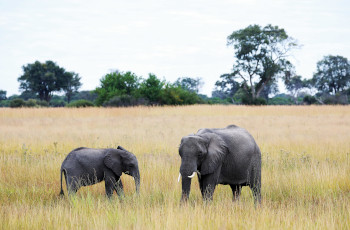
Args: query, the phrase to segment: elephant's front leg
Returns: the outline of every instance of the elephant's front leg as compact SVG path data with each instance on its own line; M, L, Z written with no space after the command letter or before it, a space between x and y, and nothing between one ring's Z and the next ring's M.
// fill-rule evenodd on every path
M124 197L124 194L122 181L120 177L118 178L117 179L115 190L117 193L119 197Z
M213 196L215 188L217 184L217 178L215 174L207 174L209 175L202 176L201 182L200 183L201 191L203 199L204 200L213 200Z
M120 177L116 176L112 171L106 171L105 174L105 178L104 176L105 182L105 188L107 197L110 198L113 194L113 193L115 189L117 193L120 197L123 192L123 188L121 182Z

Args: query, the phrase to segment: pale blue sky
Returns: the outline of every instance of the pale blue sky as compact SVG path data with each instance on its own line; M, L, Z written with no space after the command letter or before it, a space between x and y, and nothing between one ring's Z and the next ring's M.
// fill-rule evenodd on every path
M285 29L289 35L297 39L304 46L292 54L291 61L295 64L297 74L309 79L316 70L316 63L326 55L341 55L350 59L350 0L337 1L295 0L294 1L272 0L261 1L255 0L205 0L201 1L181 0L174 1L166 0L161 1L149 0L102 0L98 1L78 0L53 0L49 1L27 0L0 0L0 89L8 91L7 96L18 93L19 84L17 79L22 73L22 66L37 60L42 61L51 60L67 70L77 72L82 78L82 90L91 90L99 85L99 79L111 70L131 71L145 78L151 73L172 82L179 77L202 77L205 83L201 92L210 95L215 83L221 74L230 72L233 62L233 47L226 47L226 37L235 30L241 29L251 24L258 24L262 26L268 24L277 25Z

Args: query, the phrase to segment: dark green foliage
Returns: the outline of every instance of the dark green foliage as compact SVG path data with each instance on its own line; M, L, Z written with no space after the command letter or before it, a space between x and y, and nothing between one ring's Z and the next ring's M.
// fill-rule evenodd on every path
M119 96L115 96L109 100L110 101L104 103L103 106L108 107L124 107L133 106L144 105L148 105L148 101L146 99L140 98L136 98L130 95L123 95Z
M14 98L16 99L11 100L9 106L12 108L25 107L26 104L24 100L19 98Z
M195 92L191 92L187 90L185 90L179 86L167 83L161 93L161 102L162 104L171 105L187 105L199 103L201 101L199 97Z
M0 101L8 99L6 97L7 91L1 90L0 91Z
M24 107L47 107L48 105L49 104L45 101L42 101L34 99L30 99L26 101L20 98L15 98L9 102L9 106L13 108Z
M94 105L91 101L83 100L76 100L78 101L74 101L66 105L66 107L74 107L78 108L83 107L93 107Z
M242 104L253 105L266 105L267 103L267 102L264 98L260 98L260 97L252 99L254 98L250 97L252 96L247 94L242 98Z
M52 92L58 91L62 90L69 94L76 89L80 88L80 84L78 75L72 72L66 72L65 69L60 67L55 63L51 61L47 61L44 63L37 61L35 63L27 65L22 67L24 73L21 77L17 78L20 83L20 89L26 91L30 91L38 95L39 99L49 102L52 96Z
M232 74L224 74L220 76L220 80L215 83L215 89L212 93L212 96L215 97L222 98L220 99L232 98L239 89L240 89L241 85L234 79Z
M303 102L308 105L314 104L318 104L317 100L314 96L308 95L307 95L303 98Z
M20 98L24 100L33 99L38 99L38 97L36 93L35 92L26 90L27 91L23 91L19 97Z
M232 81L237 80L241 81L241 87L251 96L245 98L244 101L254 103L252 104L263 103L261 99L256 100L256 98L261 97L261 93L266 85L271 85L276 81L278 77L284 76L288 76L292 68L292 65L286 58L291 49L297 45L294 39L290 38L285 31L277 26L268 25L262 28L258 25L251 25L246 28L233 32L227 39L227 45L234 45L236 61L233 67L233 72L229 74L226 74L227 81Z
M95 92L96 92L98 96L96 100L96 104L99 106L108 101L115 96L128 95L134 96L138 93L137 90L139 86L139 83L140 79L134 74L130 72L122 73L124 72L113 72L104 76L100 81L100 87L96 88Z
M74 100L78 100L82 99L90 101L92 101L92 102L96 100L98 96L96 92L94 91L81 91L76 93L72 96L71 100L73 101Z
M223 104L227 105L228 104L233 104L226 99L222 99L217 97L211 97L213 98L208 98L207 101L208 104Z
M141 83L139 91L142 97L146 98L149 103L152 104L160 104L161 100L161 92L163 87L165 83L156 77L157 76L153 74L149 74L149 77Z
M29 99L28 101L27 99L25 106L28 107L36 107L37 105L37 101L34 99Z
M52 98L50 102L50 106L53 107L64 107L67 105L67 101L66 103L63 99L56 99Z
M73 95L77 93L82 84L80 83L80 79L79 75L73 72L65 72L64 76L65 80L63 86L62 84L62 89L65 93L67 98L67 102L70 103L71 100Z
M350 64L347 58L340 56L336 56L328 55L330 56L325 56L322 60L317 63L317 71L314 75L312 81L314 87L318 89L320 92L333 94L334 95L340 92L349 88L350 86Z

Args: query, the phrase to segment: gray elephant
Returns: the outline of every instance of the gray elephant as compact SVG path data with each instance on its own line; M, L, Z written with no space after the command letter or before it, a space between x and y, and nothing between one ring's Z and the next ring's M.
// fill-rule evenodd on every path
M120 197L124 195L122 182L120 178L123 173L134 177L136 188L136 192L139 193L140 181L140 176L138 162L136 156L119 145L117 149L95 149L82 147L75 149L69 153L63 162L61 168L61 190L60 195L64 195L62 187L62 173L64 173L68 192L69 194L76 193L80 187L95 184L104 180L105 184L106 195L110 198L115 190Z
M260 150L252 136L244 129L231 124L230 126L220 129L201 129L195 134L183 137L179 149L179 153L181 157L180 175L178 181L182 175L182 194L181 201L185 201L189 198L191 180L197 172L201 193L204 200L212 200L215 188L217 184L230 185L233 193L233 200L238 199L241 191L241 186L249 186L253 193L255 203L261 201L261 154Z

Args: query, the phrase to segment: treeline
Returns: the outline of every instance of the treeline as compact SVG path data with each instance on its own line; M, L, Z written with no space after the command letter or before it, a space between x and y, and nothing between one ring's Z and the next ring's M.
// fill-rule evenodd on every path
M312 77L307 79L297 74L295 68L288 59L292 50L300 46L295 39L289 36L284 29L270 25L263 27L256 25L251 25L243 29L235 31L227 37L227 45L234 48L234 60L232 72L221 75L217 81L211 97L199 94L199 90L204 83L201 78L182 77L171 83L161 79L151 73L146 79L129 72L113 71L100 78L100 85L91 91L79 91L81 77L75 72L67 71L52 61L41 62L37 61L22 67L23 75L19 77L21 95L13 95L7 98L6 91L0 89L0 106L15 107L31 107L50 106L54 107L121 106L154 105L224 104L275 105L310 104L349 104L350 94L350 64L346 57L329 55L324 57L317 63L316 70ZM284 83L288 93L279 94L279 80Z

